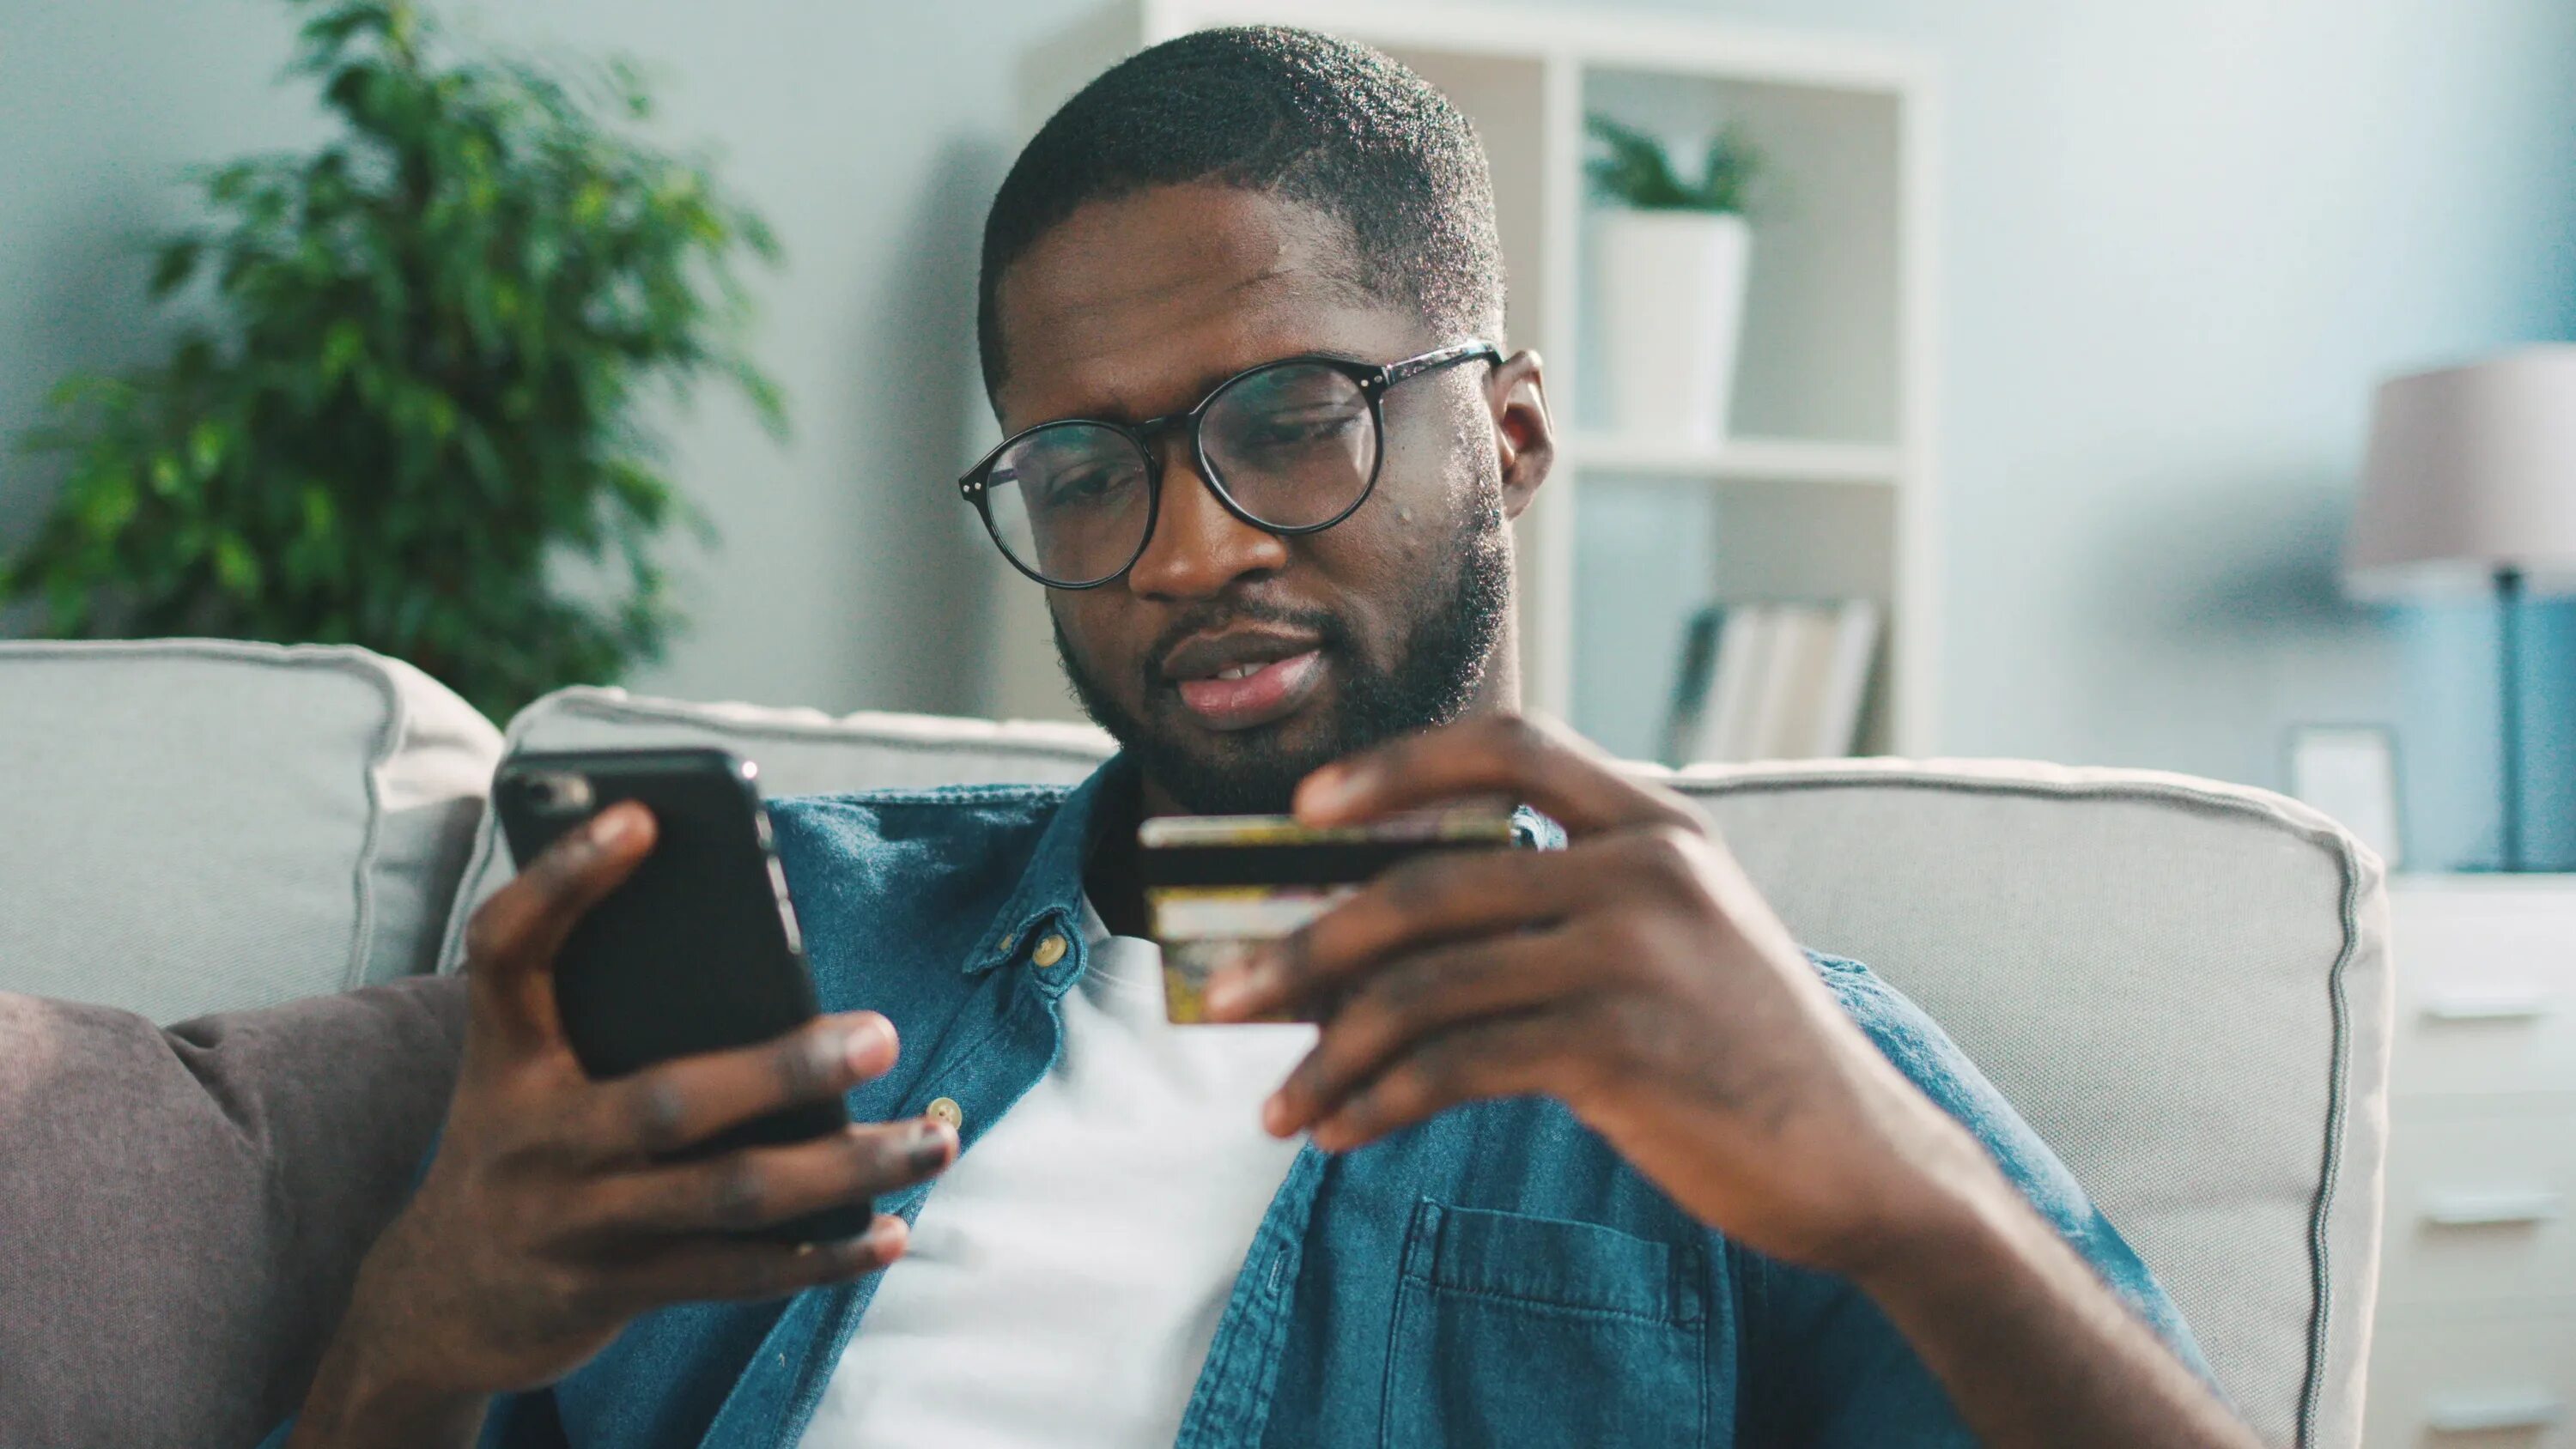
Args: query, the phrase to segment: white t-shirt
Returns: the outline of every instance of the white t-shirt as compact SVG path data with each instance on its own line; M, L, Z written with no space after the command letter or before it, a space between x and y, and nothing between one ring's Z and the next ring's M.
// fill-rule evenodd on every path
M1062 998L1063 1051L1051 1070L936 1183L915 1223L908 1253L886 1272L801 1441L802 1449L1142 1446L1171 1444L1250 1243L1299 1148L1261 1130L1260 1106L1315 1040L1313 1026L1174 1027L1165 1020L1159 947L1144 939L1111 936L1086 903L1090 963L1082 983Z

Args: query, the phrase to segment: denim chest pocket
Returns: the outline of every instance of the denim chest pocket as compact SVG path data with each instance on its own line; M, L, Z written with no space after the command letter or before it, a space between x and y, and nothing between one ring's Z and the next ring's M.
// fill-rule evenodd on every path
M1382 1443L1390 1449L1477 1445L1544 1446L1699 1445L1708 1442L1707 1298L1698 1253L1592 1224L1449 1206L1424 1199L1415 1208L1405 1244L1391 1332L1382 1413Z

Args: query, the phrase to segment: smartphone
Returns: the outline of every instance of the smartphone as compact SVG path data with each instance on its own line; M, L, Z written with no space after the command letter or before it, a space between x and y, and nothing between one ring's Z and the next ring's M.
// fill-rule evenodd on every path
M635 871L576 925L555 960L554 985L562 1027L580 1064L593 1079L613 1079L672 1058L761 1043L797 1028L819 1014L797 923L751 763L723 750L699 748L514 753L499 766L494 783L495 808L513 858L522 869L562 835L612 805L633 799L648 808L657 823L655 846ZM800 1141L840 1131L849 1120L838 1099L799 1105L734 1128L681 1155L701 1158L749 1146ZM873 1203L856 1201L748 1235L790 1243L856 1237L873 1221Z

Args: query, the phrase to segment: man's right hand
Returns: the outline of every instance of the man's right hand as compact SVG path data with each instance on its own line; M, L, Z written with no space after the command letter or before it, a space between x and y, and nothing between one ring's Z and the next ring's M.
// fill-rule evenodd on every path
M468 931L469 1022L458 1084L439 1147L420 1189L366 1258L290 1445L469 1443L492 1394L549 1385L594 1356L636 1315L685 1300L770 1298L867 1274L900 1257L907 1238L902 1220L880 1214L861 1238L796 1247L728 1235L904 1188L944 1169L958 1150L952 1130L929 1119L850 1127L833 1136L676 1163L669 1157L728 1128L795 1103L829 1099L893 1066L898 1046L891 1023L873 1012L823 1018L768 1044L677 1060L605 1083L586 1077L562 1033L553 995L552 959L578 919L627 876L652 848L654 825L645 809L615 805L559 842L475 912Z

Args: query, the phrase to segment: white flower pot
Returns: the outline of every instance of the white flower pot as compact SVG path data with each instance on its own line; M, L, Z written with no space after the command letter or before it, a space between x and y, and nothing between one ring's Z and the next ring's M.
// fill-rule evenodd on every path
M1739 214L1609 209L1593 213L1589 242L1595 348L1591 363L1604 426L1615 433L1714 445L1725 441L1743 311L1750 241L1749 227Z

